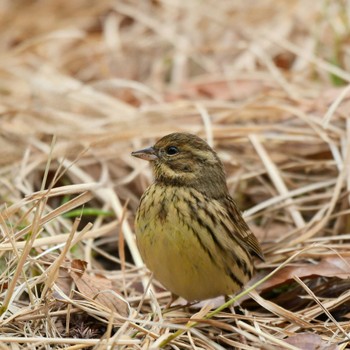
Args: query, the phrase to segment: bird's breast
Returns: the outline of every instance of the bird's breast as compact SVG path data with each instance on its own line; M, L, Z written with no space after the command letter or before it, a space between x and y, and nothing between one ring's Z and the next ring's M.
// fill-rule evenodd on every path
M228 250L223 250L218 244L214 236L221 233L214 214L209 212L199 194L192 192L187 188L165 187L153 184L144 194L141 200L136 219L135 228L138 246L143 259L147 266L161 283L173 293L183 297L188 300L199 300L235 292L248 279L234 263Z

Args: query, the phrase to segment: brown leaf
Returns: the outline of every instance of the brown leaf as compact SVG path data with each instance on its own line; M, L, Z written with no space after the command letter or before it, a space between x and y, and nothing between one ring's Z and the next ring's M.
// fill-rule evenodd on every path
M80 275L80 276L84 274L87 266L87 262L79 259L75 259L71 261L71 267L73 271L71 272L75 272L75 273Z
M257 80L256 81L250 80L234 80L229 82L227 81L218 81L204 82L199 84L187 85L188 90L197 91L197 95L211 98L215 99L228 100L239 100L250 97L255 94L264 89L264 86L262 82Z
M72 284L73 282L71 277L67 269L62 267L60 267L58 276L55 283L66 296L69 296L72 288ZM53 294L55 298L60 299L62 298L62 295L58 292L54 290Z
M322 341L322 339L319 335L308 333L300 333L302 334L297 334L286 339L284 339L285 342L289 344L297 347L304 350L336 350L339 348L334 344L328 344L324 341Z
M287 232L292 229L292 226L288 224L281 224L276 222L272 222L265 227L262 227L249 222L249 226L257 238L259 242L272 242L277 239L281 237L281 232Z
M92 299L96 301L102 305L124 317L128 317L129 311L128 304L124 301L117 290L112 286L112 282L104 276L91 276L86 273L86 269L87 263L84 261L78 259L74 259L71 264L72 269L70 273L80 293L88 299Z
M182 98L189 98L193 99L206 97L207 98L223 100L241 100L252 96L264 90L265 88L263 82L258 80L238 80L226 81L220 80L222 81L211 81L196 83L188 82L184 84L178 92L171 92L164 97L168 101L175 101Z
M264 283L261 287L261 289L267 289L281 284L291 279L295 276L302 278L312 276L337 277L343 279L350 278L350 257L340 257L337 255L333 255L325 258L315 264L300 264L293 266L288 266L279 271L271 278Z
M250 80L237 80L232 82L221 81L204 83L197 86L198 93L207 97L215 99L228 100L240 100L251 97L253 95L263 90L264 87L262 82L257 80L256 81Z

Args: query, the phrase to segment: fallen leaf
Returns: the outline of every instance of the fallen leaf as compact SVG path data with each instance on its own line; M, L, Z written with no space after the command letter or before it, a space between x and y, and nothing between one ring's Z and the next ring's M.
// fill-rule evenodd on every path
M343 279L350 278L350 257L340 257L337 255L333 255L325 258L315 264L301 264L290 266L284 268L279 271L263 284L259 289L266 289L277 286L289 280L293 279L293 275L301 278L313 276L336 277Z
M264 89L264 85L262 81L246 80L235 80L228 82L228 81L206 82L208 83L198 84L196 87L199 94L211 98L215 99L228 100L240 100L248 98Z
M67 268L60 267L58 276L55 283L63 293L64 295L69 296L72 288L72 284L73 282L71 277L67 269ZM64 298L63 297L60 292L59 292L55 290L53 292L53 296L58 299Z
M308 333L300 333L287 338L288 339L284 339L285 342L289 344L297 347L304 350L337 350L338 348L336 344L328 344L327 342L323 341L321 337L319 335Z
M103 276L91 276L86 273L87 262L77 259L76 259L71 262L71 268L70 274L74 281L80 293L89 300L94 300L114 312L124 317L129 316L129 308L128 304L113 286L110 280Z
M78 259L75 259L71 261L71 265L72 271L73 272L82 276L85 272L86 271L87 263L86 261Z
M290 70L294 62L296 57L293 53L289 52L281 52L276 55L273 60L274 60L275 65L279 68L283 69L284 70Z
M266 90L266 88L263 81L255 80L235 80L229 81L222 80L218 81L205 81L197 83L189 82L183 84L178 92L171 92L165 96L165 101L175 101L181 99L189 99L202 98L204 97L219 100L240 100L250 98L254 95Z
M291 230L292 230L292 226L288 224L281 224L273 221L266 226L267 227L262 227L249 222L249 226L260 243L261 242L268 243L273 241L281 237L281 232L287 232Z

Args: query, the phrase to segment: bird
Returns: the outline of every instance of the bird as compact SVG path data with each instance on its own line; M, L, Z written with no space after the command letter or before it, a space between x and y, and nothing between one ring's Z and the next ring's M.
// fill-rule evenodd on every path
M202 139L194 134L177 132L169 134L161 138L151 147L132 152L132 156L149 161L153 169L154 181L145 191L141 197L135 218L135 232L137 245L144 263L157 279L172 295L172 300L181 297L190 302L231 295L242 289L254 274L254 256L264 261L264 255L257 239L248 226L231 196L228 189L223 165L216 152Z

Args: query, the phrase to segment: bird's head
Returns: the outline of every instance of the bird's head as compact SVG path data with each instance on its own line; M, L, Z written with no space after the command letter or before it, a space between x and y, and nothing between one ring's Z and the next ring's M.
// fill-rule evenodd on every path
M150 161L153 167L156 182L162 183L166 185L181 186L188 186L193 187L201 192L214 197L221 195L227 191L225 176L223 169L223 165L217 155L207 143L196 135L185 133L172 133L158 140L154 146L131 153L133 156Z

